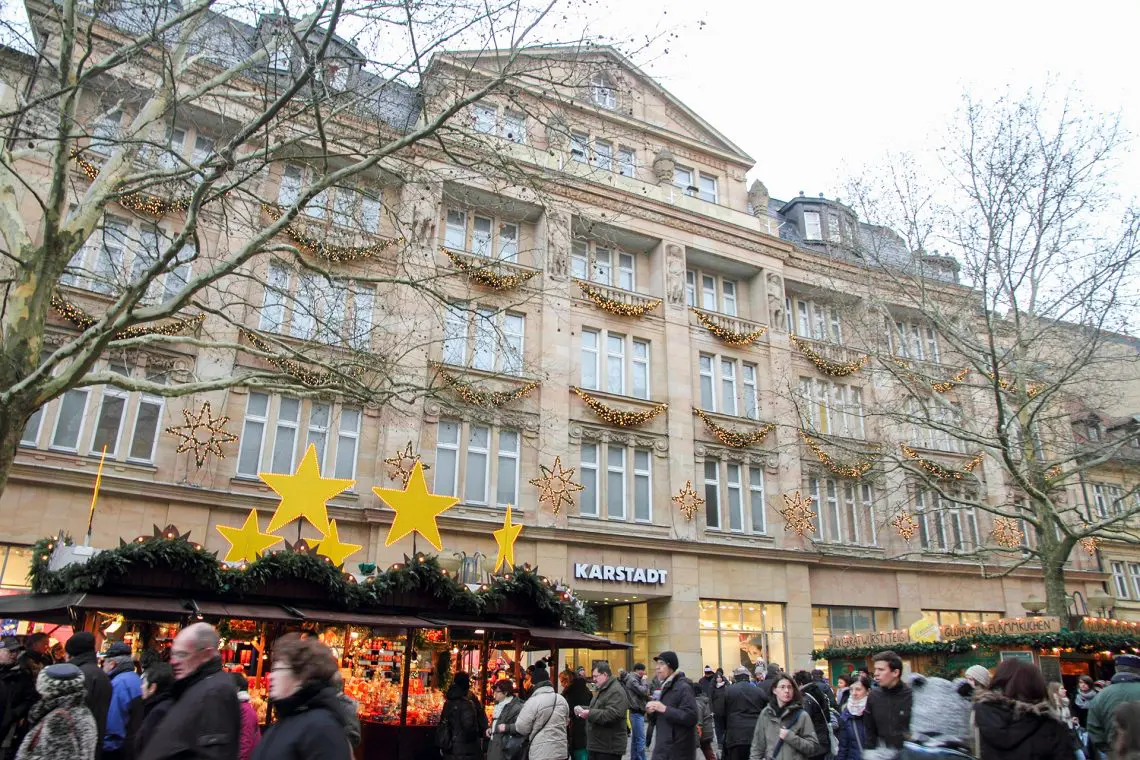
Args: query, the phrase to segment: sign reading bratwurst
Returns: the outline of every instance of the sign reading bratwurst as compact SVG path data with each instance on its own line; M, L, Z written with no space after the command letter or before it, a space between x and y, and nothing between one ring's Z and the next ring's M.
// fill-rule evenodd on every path
M669 571L661 569L606 565L586 563L574 563L574 578L580 580L590 580L657 585L665 583Z

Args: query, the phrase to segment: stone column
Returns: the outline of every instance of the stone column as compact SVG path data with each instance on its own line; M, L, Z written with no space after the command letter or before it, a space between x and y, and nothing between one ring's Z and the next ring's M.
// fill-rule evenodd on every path
M787 672L793 672L800 669L812 669L810 654L813 647L812 614L809 568L805 565L786 563L787 601L785 615L786 636L790 660L786 667Z
M702 666L699 629L699 556L691 554L674 554L672 561L672 596L668 599L650 601L648 607L650 657L664 650L672 650L678 654L681 669L695 679L700 677L700 670Z
M664 378L664 390L669 401L668 420L669 454L667 466L670 498L681 490L687 480L692 480L696 489L701 492L700 480L695 471L694 426L692 412L694 387L691 370L696 359L690 337L689 314L685 300L684 283L685 272L684 245L667 239L662 245L664 256L654 257L666 261L661 273L665 302L662 307L664 315L664 341L654 361L666 370L654 376ZM691 540L697 540L704 517L700 511L690 520L685 519L670 499L661 503L671 516L669 524L674 525L676 537ZM659 382L655 395L662 394ZM691 619L695 623L695 609Z

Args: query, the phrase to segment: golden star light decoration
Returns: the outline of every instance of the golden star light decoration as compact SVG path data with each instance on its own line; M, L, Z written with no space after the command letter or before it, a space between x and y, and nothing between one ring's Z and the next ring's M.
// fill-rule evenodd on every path
M574 468L566 469L561 466L560 457L556 456L553 467L548 468L544 465L539 464L542 477L531 479L529 483L539 488L539 501L548 504L552 509L555 515L559 514L562 505L573 506L573 500L570 494L584 490L584 486L574 481L573 477L575 472Z
M785 531L794 532L803 537L806 533L816 531L811 521L818 515L810 509L814 498L804 496L797 490L792 494L784 494L783 498L785 505L779 512L785 520Z
M229 543L230 547L224 557L224 561L228 562L253 561L268 549L283 540L281 537L260 532L257 512L254 508L250 512L241 528L220 525L216 526L218 531Z
M1080 545L1086 552L1089 556L1095 556L1098 549L1102 543L1102 539L1097 536L1087 536L1079 540Z
M692 520L699 509L705 502L693 487L691 480L687 480L685 486L675 495L671 497L672 501L677 504L680 510L687 520Z
M272 533L296 519L305 518L325 537L329 532L329 522L327 514L327 501L352 487L356 481L351 479L325 478L320 475L315 444L310 444L294 474L259 473L259 477L280 496L281 500L271 520L268 531Z
M991 534L998 545L1004 548L1011 549L1020 546L1025 537L1016 520L1010 518L1000 517L994 518L994 526Z
M409 440L404 451L396 453L393 457L387 458L383 461L388 465L388 477L392 480L400 479L402 487L406 488L415 465L419 462L424 470L430 469L430 465L422 464L419 453L413 454L413 443Z
M497 557L493 572L497 573L504 564L509 570L513 570L515 564L514 545L523 528L522 524L516 525L512 523L512 506L508 504L503 525L499 530L493 531L493 535L498 545Z
M412 533L418 533L440 552L443 548L436 518L457 504L459 499L451 496L433 494L428 490L423 472L423 463L416 461L404 490L374 487L373 492L388 506L396 512L384 546L390 546L397 541Z
M890 523L904 540L909 541L913 538L918 529L919 525L914 516L908 512L904 511L895 515L890 522Z
M348 557L360 550L363 546L340 541L336 520L331 520L329 524L329 530L325 537L313 547L313 551L328 558L334 566L342 566Z
M221 459L225 457L220 445L237 441L238 437L224 429L229 420L229 416L212 417L210 401L205 401L196 413L188 409L181 409L185 424L166 428L166 432L174 435L181 439L176 451L178 453L193 451L197 469L202 469L210 453Z

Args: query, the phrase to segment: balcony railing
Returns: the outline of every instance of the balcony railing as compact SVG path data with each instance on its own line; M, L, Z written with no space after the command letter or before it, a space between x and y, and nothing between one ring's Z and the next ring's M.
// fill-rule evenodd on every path
M607 300L639 310L650 310L660 303L661 299L656 297L635 292L593 281L574 277L575 289L574 297L584 300L589 300L578 283L599 293Z
M859 360L866 356L866 352L857 351L835 343L807 338L796 334L797 339L827 360L843 364Z
M698 310L724 331L745 335L763 330L767 334L768 326L764 324L745 319L741 317L704 309ZM696 314L691 309L689 315L690 325L704 329L706 329Z
M500 279L519 284L523 284L535 276L541 274L541 270L513 262L489 257L467 251L462 251L444 245L443 250L454 260L457 268L470 274L478 281L491 287L495 287L494 281Z

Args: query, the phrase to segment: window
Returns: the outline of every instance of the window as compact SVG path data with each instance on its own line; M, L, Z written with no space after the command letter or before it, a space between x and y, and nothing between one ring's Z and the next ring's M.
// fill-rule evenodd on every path
M894 631L897 627L896 610L887 608L869 608L826 606L812 606L813 646L817 649L826 648L827 639L840 636Z
M520 434L517 430L455 420L441 420L437 427L437 434L434 491L460 497L466 504L504 507L518 504L518 487L520 447Z
M758 399L756 373L756 366L748 363L742 363L742 396L744 416L751 419L759 419Z
M594 145L594 163L597 168L609 171L613 171L613 145L609 141L599 140L595 140Z
M616 91L608 79L603 75L597 75L591 79L590 89L592 102L597 106L611 110L616 109L617 105L617 96Z
M191 158L191 163L195 166L200 167L205 164L214 151L215 143L213 139L200 135L195 138L195 143Z
M608 516L612 519L624 520L626 516L627 490L626 467L626 449L616 446L607 446L607 461L606 500Z
M580 162L586 162L589 142L589 135L578 132L572 132L571 135L570 145L571 159Z
M718 203L717 178L701 172L699 175L699 188L698 197L707 202L714 203Z
M28 584L27 578L32 564L32 548L28 547L4 544L0 544L0 586L7 588L26 588Z
M1128 579L1125 572L1125 563L1115 561L1110 563L1116 598L1125 600L1130 599Z
M305 450L311 445L315 447L319 467L325 470L325 462L326 446L328 438L329 419L332 406L326 402L315 402L311 403L307 439L305 443Z
M610 248L593 241L577 240L572 242L571 257L571 275L576 278L631 291L636 290L636 260L634 254Z
M524 114L510 111L504 111L501 129L501 136L511 142L522 144L526 143L526 118Z
M715 669L719 667L730 673L735 667L742 666L752 671L758 661L788 663L785 633L784 608L782 604L747 601L724 601L701 599L699 603L699 622L701 649L701 661Z
M689 195L694 195L698 192L698 188L694 185L694 170L680 166L675 166L673 184L677 187L681 189L684 194Z
M758 419L758 400L756 392L756 365L725 357L701 353L698 358L698 367L701 408L706 411L717 412L733 416L743 415L752 419ZM719 397L714 391L719 387Z
M110 294L128 284L126 262L132 227L129 221L107 216L101 229L97 229L78 251L73 256L61 278L63 284L86 289L103 294Z
M142 279L150 279L148 287L142 299L143 303L165 302L178 295L189 280L192 263L197 254L192 244L184 244L165 265L157 268L160 256L168 255L170 243L173 235L154 225L146 224L136 227L126 220L108 216L103 224L73 256L60 280L62 284L83 288L103 294L117 293L127 286Z
M58 405L58 414L51 441L51 448L74 452L78 450L79 442L83 429L89 391L85 389L70 389L62 397Z
M583 489L579 500L581 516L602 518L610 520L652 522L652 454L649 449L627 448L616 443L582 443L580 463ZM599 475L604 461L604 478Z
M582 373L581 384L583 388L621 395L631 395L637 398L649 399L649 341L603 330L583 329L581 357Z
M803 408L802 417L817 433L861 439L865 437L862 397L862 390L858 387L816 379L800 377L799 394Z
M718 312L731 316L738 316L738 285L736 281L717 275L689 269L686 273L686 298L689 306L698 307L706 311ZM700 282L700 300L698 304L697 282Z
M484 104L476 104L472 106L472 121L473 129L477 132L487 134L493 134L496 132L497 114L497 108Z
M1094 504L1097 516L1102 519L1106 518L1110 515L1120 515L1124 508L1121 488L1115 485L1103 484L1093 484L1092 488Z
M904 407L904 413L912 418L910 438L913 446L941 451L961 453L965 453L965 443L949 432L963 426L960 407L957 403L946 403L937 399L924 403L912 398L908 399Z
M701 405L704 410L715 412L717 408L715 397L713 373L714 361L714 357L706 354L700 354L699 359L700 391Z
M936 333L932 327L901 321L895 321L887 324L892 352L897 356L921 361L940 362L940 352Z
M324 73L324 80L327 86L336 91L344 91L348 89L349 78L353 67L347 61L341 60L330 60L326 62Z
M786 300L787 327L789 331L800 337L839 344L843 342L840 314L837 307L824 303L788 296Z
M187 135L186 130L178 128L171 128L166 136L164 150L157 156L156 163L159 168L168 171L175 171L182 168L181 158L184 150ZM146 150L146 155L153 155L150 150Z
M517 262L519 247L519 228L517 224L503 221L493 217L471 213L465 210L452 208L446 210L444 232L444 246L453 250L468 252L484 257L493 257L504 261Z
M1132 590L1136 599L1140 599L1140 563L1129 563L1128 566L1130 576L1132 584Z
M841 231L840 218L838 213L833 211L828 211L828 241L835 244L841 243Z
M599 444L583 443L581 447L580 466L583 489L579 500L581 516L599 516L598 460Z
M821 219L818 211L806 211L803 213L804 225L804 235L806 240L813 241L819 241L823 239L821 225Z
M634 177L636 172L636 152L631 148L619 146L617 157L617 171L620 175L628 177Z
M249 392L239 449L237 471L238 477L257 478L259 472L292 473L310 444L315 445L321 471L326 475L332 470L335 477L354 479L362 411L357 407L312 400L305 400L256 392Z
M122 134L121 124L123 113L117 110L102 116L95 121L92 126L89 147L94 152L107 157L112 153L120 139Z
M343 343L359 350L366 350L370 347L373 324L374 290L369 284L339 280L330 280L321 275L306 271L296 273L278 262L271 262L268 269L258 329L271 332L286 333L302 340L312 340L331 345ZM286 330L286 305L290 313Z
M706 510L706 527L718 530L721 526L719 503L719 463L715 460L705 460L704 467L705 502Z
M115 458L118 452L121 430L127 403L128 394L112 387L103 388L100 408L91 445L92 454L101 453L106 446L107 457Z
M920 488L915 490L915 517L919 524L920 545L927 550L950 552L975 549L979 543L979 535L975 510L957 501L944 498L935 491Z
M26 423L21 437L20 444L33 447L37 446L44 415L44 407L40 407L31 415Z
M736 364L734 360L722 358L720 362L720 371L722 387L722 408L724 413L735 416L737 411Z
M301 166L293 164L285 164L279 186L277 203L281 206L288 207L296 203L300 195L305 173Z
M272 69L289 72L291 68L292 44L291 35L287 32L282 32L276 36L271 43L270 58L269 64Z
M706 511L706 527L713 530L726 529L734 533L745 533L757 535L766 535L766 520L763 470L759 464L750 465L736 462L722 463L716 460L705 460L704 464Z
M634 471L633 475L634 487L633 495L634 511L634 520L641 522L652 522L651 453L646 449L634 449Z
M816 535L818 540L836 543L873 546L878 542L874 511L874 494L872 484L827 478L809 477L808 490L814 500L819 519Z
M496 504L500 505L513 504L517 502L518 485L520 436L517 430L501 430L499 436L499 442L497 471Z

